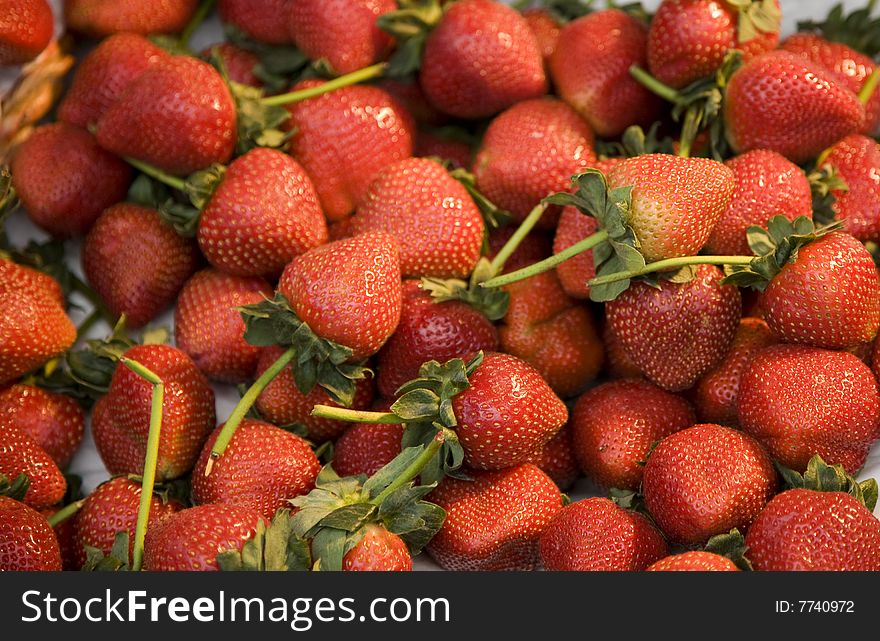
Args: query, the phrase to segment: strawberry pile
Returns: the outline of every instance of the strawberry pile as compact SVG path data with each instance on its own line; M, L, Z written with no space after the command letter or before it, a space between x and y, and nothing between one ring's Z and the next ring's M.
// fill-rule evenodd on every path
M52 238L23 245L0 238L0 570L410 570L421 551L447 570L880 570L877 482L858 478L880 433L880 168L877 21L868 10L803 24L800 33L782 39L779 0L662 0L653 15L637 5L599 9L590 2L552 1L524 9L491 0L249 0L125 2L66 0L65 21L85 51L55 114L21 143L0 173L0 216L29 220ZM45 0L0 0L0 65L21 64L46 47ZM89 431L109 477L85 496L67 469ZM224 24L225 41L194 51L191 38L205 18ZM238 391L231 413L217 400Z

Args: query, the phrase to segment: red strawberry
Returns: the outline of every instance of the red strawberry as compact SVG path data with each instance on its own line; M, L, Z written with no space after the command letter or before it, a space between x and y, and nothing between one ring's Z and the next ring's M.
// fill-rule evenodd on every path
M144 345L130 348L123 354L127 358L137 362L154 372L164 382L165 390L156 475L159 481L180 477L191 469L206 438L215 425L214 394L207 381L188 356L176 348L164 345ZM121 363L114 371L108 393L95 404L92 420L92 430L98 452L111 474L142 474L146 449L146 441L150 420L152 385Z
M244 340L245 325L236 307L257 303L272 296L273 289L263 278L234 276L212 269L206 269L195 274L184 286L177 299L174 323L176 345L190 356L202 372L209 378L226 382L239 383L251 379L262 351Z
M738 403L739 421L743 430L761 441L775 458L788 467L803 471L812 455L818 454L831 464L842 464L850 474L860 469L872 444L880 435L880 392L871 370L853 354L797 345L778 345L765 348L756 353L742 374Z
M745 61L765 52L775 49L779 42L780 12L778 0L774 0L772 9L764 2L733 3L714 0L663 0L651 22L648 44L648 60L651 73L660 81L675 88L681 88L695 81L711 75L719 68L726 54L733 49L741 50ZM752 19L752 8L760 12L761 22Z
M270 44L289 44L291 40L289 25L290 15L294 0L219 0L217 7L218 12L222 20L242 31L259 42Z
M393 46L393 39L377 26L377 17L397 9L397 3L393 0L295 0L291 5L289 24L292 41L305 55L314 60L322 59L327 61L336 74L347 74L385 59Z
M39 127L18 147L11 164L14 187L30 218L38 225L53 235L62 236L85 234L104 210L125 198L131 178L131 171L128 165L99 146L92 135L84 130L59 122Z
M288 505L287 499L306 494L312 490L321 465L308 443L299 436L264 422L244 419L234 434L223 456L214 463L210 476L203 473L220 429L215 430L205 443L192 475L193 498L197 504L219 503L240 506L259 512L268 520L279 509Z
M162 60L151 66L130 83L119 99L107 108L98 120L96 134L101 146L119 155L132 157L175 175L187 175L216 163L226 163L232 155L236 139L236 109L231 93L219 73L209 64L187 56L181 56Z
M314 186L302 166L280 150L256 148L235 159L228 167L201 214L197 235L200 248L210 263L225 272L241 276L277 276L294 257L327 242L327 228Z
M258 56L252 52L227 42L223 42L209 46L203 50L201 56L205 59L209 59L213 55L217 55L223 63L226 72L230 80L237 83L261 89L265 83L253 73L255 68L260 62Z
M341 477L363 475L371 476L401 453L404 426L396 424L376 424L362 423L352 425L338 439L334 445L332 467Z
M861 241L880 241L880 185L877 178L880 173L880 145L872 138L857 134L853 134L842 139L832 147L826 159L826 163L832 166L847 186L846 190L838 189L832 191L835 201L832 206L835 216L843 222L843 229Z
M669 391L681 391L689 388L704 374L718 364L727 352L735 333L740 318L741 302L738 288L720 284L724 274L716 267L703 265L697 268L694 280L684 283L660 282L657 288L643 282L635 282L616 299L606 304L607 323L632 361L652 382Z
M69 28L97 37L102 37L121 32L131 32L144 35L158 33L170 34L179 32L188 24L198 5L198 0L153 0L147 4L131 0L65 0L65 20Z
M34 509L20 502L5 496L0 496L0 571L60 571L62 567L61 554L57 538L46 518Z
M450 137L444 137L429 130L421 130L417 132L413 155L420 158L431 157L439 158L449 163L455 168L470 169L472 162L472 150L468 144Z
M871 354L870 365L874 374L876 378L880 381L880 342L875 340Z
M603 384L589 391L579 398L572 411L570 423L573 437L573 446L581 471L603 487L636 490L641 482L645 461L653 445L670 435L693 424L695 415L689 403L681 397L665 391L646 381L622 380Z
M712 424L699 424L667 436L650 454L645 465L642 486L646 507L664 533L673 541L686 544L702 544L713 536L728 532L734 528L744 531L776 492L778 483L773 463L766 451L756 440L736 430Z
M448 123L450 119L448 115L441 112L429 103L417 79L411 76L401 78L395 77L380 77L376 85L392 96L404 109L406 113L410 114L417 124L435 127L439 127Z
M756 57L733 74L727 86L723 108L723 114L727 138L736 154L761 148L778 152L797 164L816 157L826 148L848 135L859 131L864 127L865 111L855 94L836 80L833 73L792 53L785 51L773 51Z
M31 480L23 500L26 504L36 509L46 508L54 505L61 501L67 488L67 483L59 468L45 450L30 435L19 429L6 417L0 417L0 473L13 481L19 474L24 474Z
M406 545L401 537L386 530L383 526L376 524L366 526L366 533L343 557L343 571L412 571L412 558Z
M735 427L739 425L737 405L741 378L744 370L753 356L760 350L776 342L766 322L760 319L748 317L742 319L727 354L717 367L707 373L697 382L692 395L700 420Z
M486 132L474 163L474 173L480 190L498 206L511 212L516 220L521 221L544 197L556 192L569 190L571 176L595 164L594 137L589 125L568 105L554 98L537 98L518 103L495 118ZM553 228L558 217L558 211L552 210L543 215L539 225L543 228Z
M82 59L74 74L70 87L58 107L58 119L83 128L96 124L105 111L125 92L132 82L152 66L169 58L166 52L143 36L131 33L121 33L110 37L99 44Z
M721 555L702 551L690 551L665 557L654 563L645 570L649 571L740 571L733 561Z
M518 102L543 95L547 90L547 82L538 45L525 19L515 10L492 0L462 0L447 7L439 23L428 36L424 51L419 78L426 97L436 108L455 117L472 119L488 117Z
M244 543L253 538L258 524L263 519L259 512L239 506L220 504L209 504L183 510L172 515L148 529L145 542L144 571L215 571L219 569L215 558L220 552L240 550Z
M550 523L540 538L540 555L544 567L551 571L633 571L643 570L668 553L667 545L660 534L645 517L635 512L621 508L607 498L592 498L573 503L565 507Z
M82 252L83 270L89 282L114 314L126 314L129 327L139 327L149 322L173 302L185 282L197 270L199 258L195 243L178 235L171 226L163 222L156 210L129 203L121 203L106 210L96 222L85 239Z
M34 59L44 50L51 40L54 29L54 20L51 7L45 0L0 0L0 67L22 64Z
M619 10L612 9L596 12L572 21L561 30L555 52L549 62L550 74L560 96L588 121L599 136L616 137L632 124L648 125L656 119L662 104L658 98L635 81L628 73L632 65L645 66L648 29L641 21Z
M465 278L472 272L480 256L485 228L480 211L463 185L451 176L443 166L431 159L411 158L389 165L380 173L363 197L349 229L352 235L373 231L387 232L395 237L400 247L401 270L404 277Z
M43 296L60 306L64 306L66 302L63 290L58 282L52 277L47 274L0 257L0 287L5 286L15 290L30 290L36 295Z
M812 198L809 180L800 168L776 152L765 150L753 150L726 161L725 165L733 171L736 186L729 206L715 225L706 244L706 251L712 254L731 255L751 254L746 233L751 225L766 227L769 220L776 215L781 215L792 221L802 216L812 219Z
M66 467L81 443L85 427L85 418L83 410L77 402L70 397L48 391L31 385L16 384L0 392L0 421L5 421L34 438L60 468Z
M594 259L592 250L588 250L557 266L556 272L563 289L571 297L581 299L588 299L590 289L588 283L596 274ZM573 206L566 206L562 210L556 230L553 245L553 253L557 254L578 242L590 236L598 230L598 222L594 217L585 215Z
M617 336L611 330L610 325L606 322L603 328L602 339L605 350L606 360L606 371L609 376L614 379L643 379L644 376L642 372L630 359Z
M78 567L75 562L75 543L74 518L67 518L56 524L53 528L60 549L62 565L62 570L76 570ZM48 520L62 508L54 507L40 510L40 514Z
M541 8L534 8L523 11L523 16L534 36L546 66L557 48L560 32L562 27L551 14L548 10Z
M77 514L71 521L74 525L75 541L76 569L81 568L86 560L85 546L96 548L106 555L110 554L117 532L128 532L130 544L129 549L129 559L133 545L142 489L140 484L125 477L116 477L100 485L86 498ZM183 505L174 500L165 500L155 495L151 497L148 529L154 527L163 519L183 509Z
M572 486L580 475L573 448L572 437L572 431L567 424L547 443L528 458L527 462L534 464L551 478L561 490L565 490ZM338 456L338 446L335 454Z
M388 165L412 155L414 128L410 115L389 94L378 88L369 86L348 86L308 100L292 104L288 108L292 115L289 124L295 131L290 143L290 152L303 166L313 182L328 220L335 221L348 217L361 201L375 178ZM296 84L293 91L318 86L323 82L316 80L309 80Z
M447 477L427 498L444 508L447 514L441 529L426 547L433 559L445 569L459 571L493 571L534 570L538 563L538 539L556 514L562 509L562 498L558 488L548 476L532 464L523 464L496 472L471 472L472 482Z

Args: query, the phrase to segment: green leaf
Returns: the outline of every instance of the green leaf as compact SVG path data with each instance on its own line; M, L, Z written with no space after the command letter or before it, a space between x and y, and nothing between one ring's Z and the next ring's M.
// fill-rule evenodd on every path
M848 191L848 186L845 180L840 175L835 167L829 164L825 165L808 173L808 179L811 188L812 198L813 220L822 225L833 223L836 219L835 205L837 198L837 194Z
M752 563L746 558L747 548L744 538L737 528L733 528L729 533L716 535L710 538L705 547L704 551L720 555L731 560L740 570L747 571L753 571Z
M374 499L389 486L417 459L424 449L423 445L419 444L418 446L404 448L397 456L375 473L364 483L363 488L364 493L370 500Z
M874 3L870 2L866 6L858 8L848 14L844 13L845 9L843 3L838 3L831 8L825 19L820 21L810 20L798 22L797 27L799 31L816 32L826 39L844 44L874 59L880 52L880 17L871 17Z
M477 264L468 282L458 279L440 279L425 277L421 278L421 288L430 293L436 304L455 300L465 302L492 321L499 320L506 315L509 305L509 293L501 289L480 287L480 283L490 279L494 275L492 269L490 261L484 257Z
M338 508L323 518L319 522L316 527L319 528L330 528L352 532L360 528L368 518L374 512L375 507L367 503L353 503Z
M878 486L876 480L870 479L860 483L839 464L829 465L817 454L811 458L804 473L801 474L776 462L777 469L780 473L787 488L795 489L800 488L823 492L844 492L853 496L871 511L875 508L878 496Z
M429 33L439 22L443 14L443 9L437 0L398 0L399 9L382 15L377 20L378 27L395 38L397 45L395 52L390 59L386 74L391 77L405 77L414 73L420 68L423 51Z
M18 501L22 501L30 485L30 480L26 474L20 473L16 476L14 480L10 481L6 475L0 473L0 496L4 496Z
M86 560L81 571L129 571L130 567L129 551L130 547L129 540L129 533L126 531L121 531L116 533L110 553L106 555L100 550L89 545L84 546L86 554Z
M324 528L319 530L312 541L312 553L318 569L322 571L341 571L347 539L347 531L330 528Z

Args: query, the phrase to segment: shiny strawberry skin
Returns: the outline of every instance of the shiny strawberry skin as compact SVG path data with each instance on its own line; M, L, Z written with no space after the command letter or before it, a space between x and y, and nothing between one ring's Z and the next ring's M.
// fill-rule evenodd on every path
M362 474L370 476L389 463L401 452L404 426L396 424L374 424L364 423L352 425L335 441L332 468L342 477Z
M796 163L806 162L845 136L859 131L864 127L865 110L854 93L836 81L832 73L788 51L773 51L756 57L733 74L727 86L723 108L723 114L727 138L736 154L760 148L776 151Z
M400 249L401 270L404 277L466 278L473 270L481 254L485 226L480 211L462 184L452 177L442 165L432 160L421 158L411 158L391 164L383 170L369 188L351 221L350 234L355 235L367 232L387 232L397 239Z
M84 130L59 122L38 127L17 149L11 163L13 185L31 220L51 234L60 237L85 234L105 209L125 199L131 178L131 171L128 165L99 146L92 135Z
M429 130L420 129L417 133L413 153L415 157L423 158L432 157L439 158L451 164L453 168L459 168L470 169L472 162L472 148L467 144L457 140L442 137Z
M670 435L695 423L694 411L687 401L646 381L622 380L606 383L590 390L579 398L572 411L570 423L573 439L573 448L582 472L604 487L637 490L641 483L645 461L653 445Z
M294 0L219 0L217 7L219 15L223 21L239 29L261 43L283 45L292 43L289 25L290 15Z
M579 254L556 267L556 272L562 287L569 296L579 299L589 299L590 289L588 283L596 275L592 249ZM594 233L598 230L598 221L593 217L584 214L572 206L567 206L561 211L553 242L553 253L557 254Z
M668 554L668 548L660 533L642 515L619 507L608 499L599 497L578 501L563 508L550 523L540 538L540 555L544 568L551 571L636 571L643 570L656 561Z
M367 526L365 534L343 558L343 571L412 571L412 558L405 543L401 537L390 532L380 525L372 524Z
M61 501L67 488L67 483L59 468L48 454L33 437L18 428L6 417L0 417L0 473L12 480L22 473L29 477L30 483L22 502L36 509L51 507Z
M201 57L206 60L210 60L212 55L216 54L220 57L230 80L237 83L257 88L263 88L264 82L254 74L255 67L260 63L259 59L254 53L228 42L222 42L211 45L202 51Z
M301 437L262 421L244 419L234 434L223 456L215 462L210 476L205 474L206 466L211 457L211 451L222 426L218 427L206 441L194 469L192 479L193 498L197 504L219 503L239 506L259 512L269 521L279 508L289 505L287 500L307 493L313 489L321 465L308 443Z
M197 236L201 251L212 265L228 273L240 276L277 276L292 259L308 250L327 242L327 227L314 186L302 166L284 152L265 148L256 148L235 159L229 166L201 215Z
M747 237L747 229L754 224L765 228L772 217L780 215L790 220L803 216L812 219L812 198L809 180L800 168L780 154L767 150L752 150L729 160L724 163L734 174L736 186L729 206L716 223L706 244L706 251L711 254L722 255L751 255Z
M96 37L102 37L122 32L138 33L142 35L162 33L169 34L180 32L190 20L198 5L198 0L152 0L148 4L134 0L65 0L65 19L69 28Z
M75 535L73 526L75 519L71 518L67 518L54 526L53 529L59 545L61 557L62 570L74 570L78 569L74 561L75 557ZM60 507L44 508L38 512L48 520L52 516L59 511Z
M194 58L179 55L153 65L132 81L126 90L101 116L97 124L96 137L102 147L118 155L133 157L174 175L188 175L216 163L226 163L232 156L236 139L236 108L229 89L218 72L210 65Z
M273 291L268 282L259 277L235 276L210 268L198 272L187 281L177 298L174 321L175 341L177 346L191 357L201 371L210 379L232 383L242 383L251 380L262 350L244 340L245 324L237 308L241 306L255 304L272 297Z
M794 261L787 263L771 281L762 295L762 307L765 319L773 332L781 341L804 344L831 349L841 349L872 341L876 335L880 324L880 279L871 255L858 240L843 232L833 232L800 248Z
M54 21L51 6L44 0L1 0L0 5L0 67L22 64L34 59L44 50L51 40L54 29Z
M171 226L162 221L156 210L129 203L121 203L106 210L96 222L85 239L82 254L83 270L90 284L115 315L126 314L129 328L143 327L174 301L180 290L199 265L198 249L193 241L179 236Z
M537 43L546 66L551 58L557 47L559 37L562 27L551 14L548 10L541 8L534 8L523 11L522 15L533 34Z
M701 551L690 551L668 556L647 567L646 571L697 571L701 572L710 571L739 571L738 567L728 558L717 554Z
M144 571L219 571L216 559L218 554L225 551L238 550L255 535L257 524L263 517L256 511L235 505L209 504L183 510L162 520L153 527L148 529L145 542Z
M64 306L66 303L63 291L60 285L54 278L43 272L16 263L0 256L0 289L7 287L12 290L28 290L60 306Z
M648 125L656 119L663 105L660 99L636 82L628 73L631 65L646 66L647 28L642 22L620 10L611 9L604 11L598 11L572 21L561 30L555 52L549 62L550 74L560 96L588 121L597 134L604 137L617 137L630 125Z
M516 220L521 221L544 197L556 192L571 190L571 176L595 164L594 135L589 125L570 107L558 99L544 97L520 102L506 110L494 119L487 130L474 162L474 173L479 189L496 205L511 212ZM553 228L558 218L558 208L553 208L542 216L539 225L546 229Z
M636 282L616 299L606 304L606 317L611 329L632 361L652 382L669 391L681 391L689 388L704 374L718 364L727 352L739 323L741 311L741 301L738 289L729 285L719 285L724 275L717 267L704 265L697 268L694 280L678 284L662 280L657 289L643 282Z
M472 119L488 117L518 102L543 95L548 89L541 53L536 40L524 18L512 8L491 0L463 0L449 6L439 24L429 35L425 46L419 78L422 87L429 101L440 110L455 117Z
M854 134L844 138L832 147L825 161L832 166L847 185L847 190L832 190L835 201L832 206L837 218L843 221L843 230L864 242L871 241L880 242L880 184L877 179L880 169L880 146L875 139L862 135Z
M80 405L72 398L29 385L16 384L0 392L0 421L6 421L33 437L61 469L66 467L81 443L85 427L85 415Z
M605 372L611 379L632 379L641 380L645 379L643 372L635 365L627 354L622 344L619 339L612 330L610 324L606 322L603 327L602 338L605 350L606 361L605 366Z
M743 430L763 443L774 457L787 467L803 472L812 456L818 453L829 464L842 464L852 475L862 467L871 444L880 436L880 391L869 367L852 354L798 345L777 345L762 349L754 356L742 375L738 403L739 422Z
M61 554L57 538L45 516L25 504L5 496L0 496L0 571L60 571L62 567Z
M556 485L563 491L571 487L580 476L580 472L573 449L572 432L570 425L566 425L549 441L541 448L528 457L527 462L535 465L551 478Z
M534 570L538 564L538 538L562 508L562 496L557 486L546 474L532 464L523 464L503 470L492 472L469 472L472 482L447 477L426 499L446 509L447 515L442 527L426 548L431 557L446 570L461 571L519 571Z

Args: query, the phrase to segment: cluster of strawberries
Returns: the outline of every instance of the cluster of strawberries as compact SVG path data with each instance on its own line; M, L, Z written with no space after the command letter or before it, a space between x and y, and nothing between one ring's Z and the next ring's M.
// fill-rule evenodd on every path
M293 570L409 570L421 550L450 570L880 570L877 482L855 480L880 432L880 279L873 254L880 239L879 69L869 10L808 26L780 43L778 0L663 0L655 13L556 0L524 11L493 0L218 0L228 41L193 55L189 38L215 2L66 0L65 20L72 32L98 40L80 62L56 115L18 146L0 177L0 211L19 205L55 241L1 249L0 279L0 569ZM51 14L43 0L0 0L0 64L18 64L37 54L51 35ZM83 499L63 472L83 439L87 409L97 450L112 477ZM213 383L238 385L242 397L226 422L217 426ZM64 239L81 236L83 280L64 267ZM609 495L571 503L563 493L584 476ZM148 325L174 305L174 347ZM75 328L66 310L85 295L94 311ZM82 336L102 318L114 327L107 339L86 341Z

